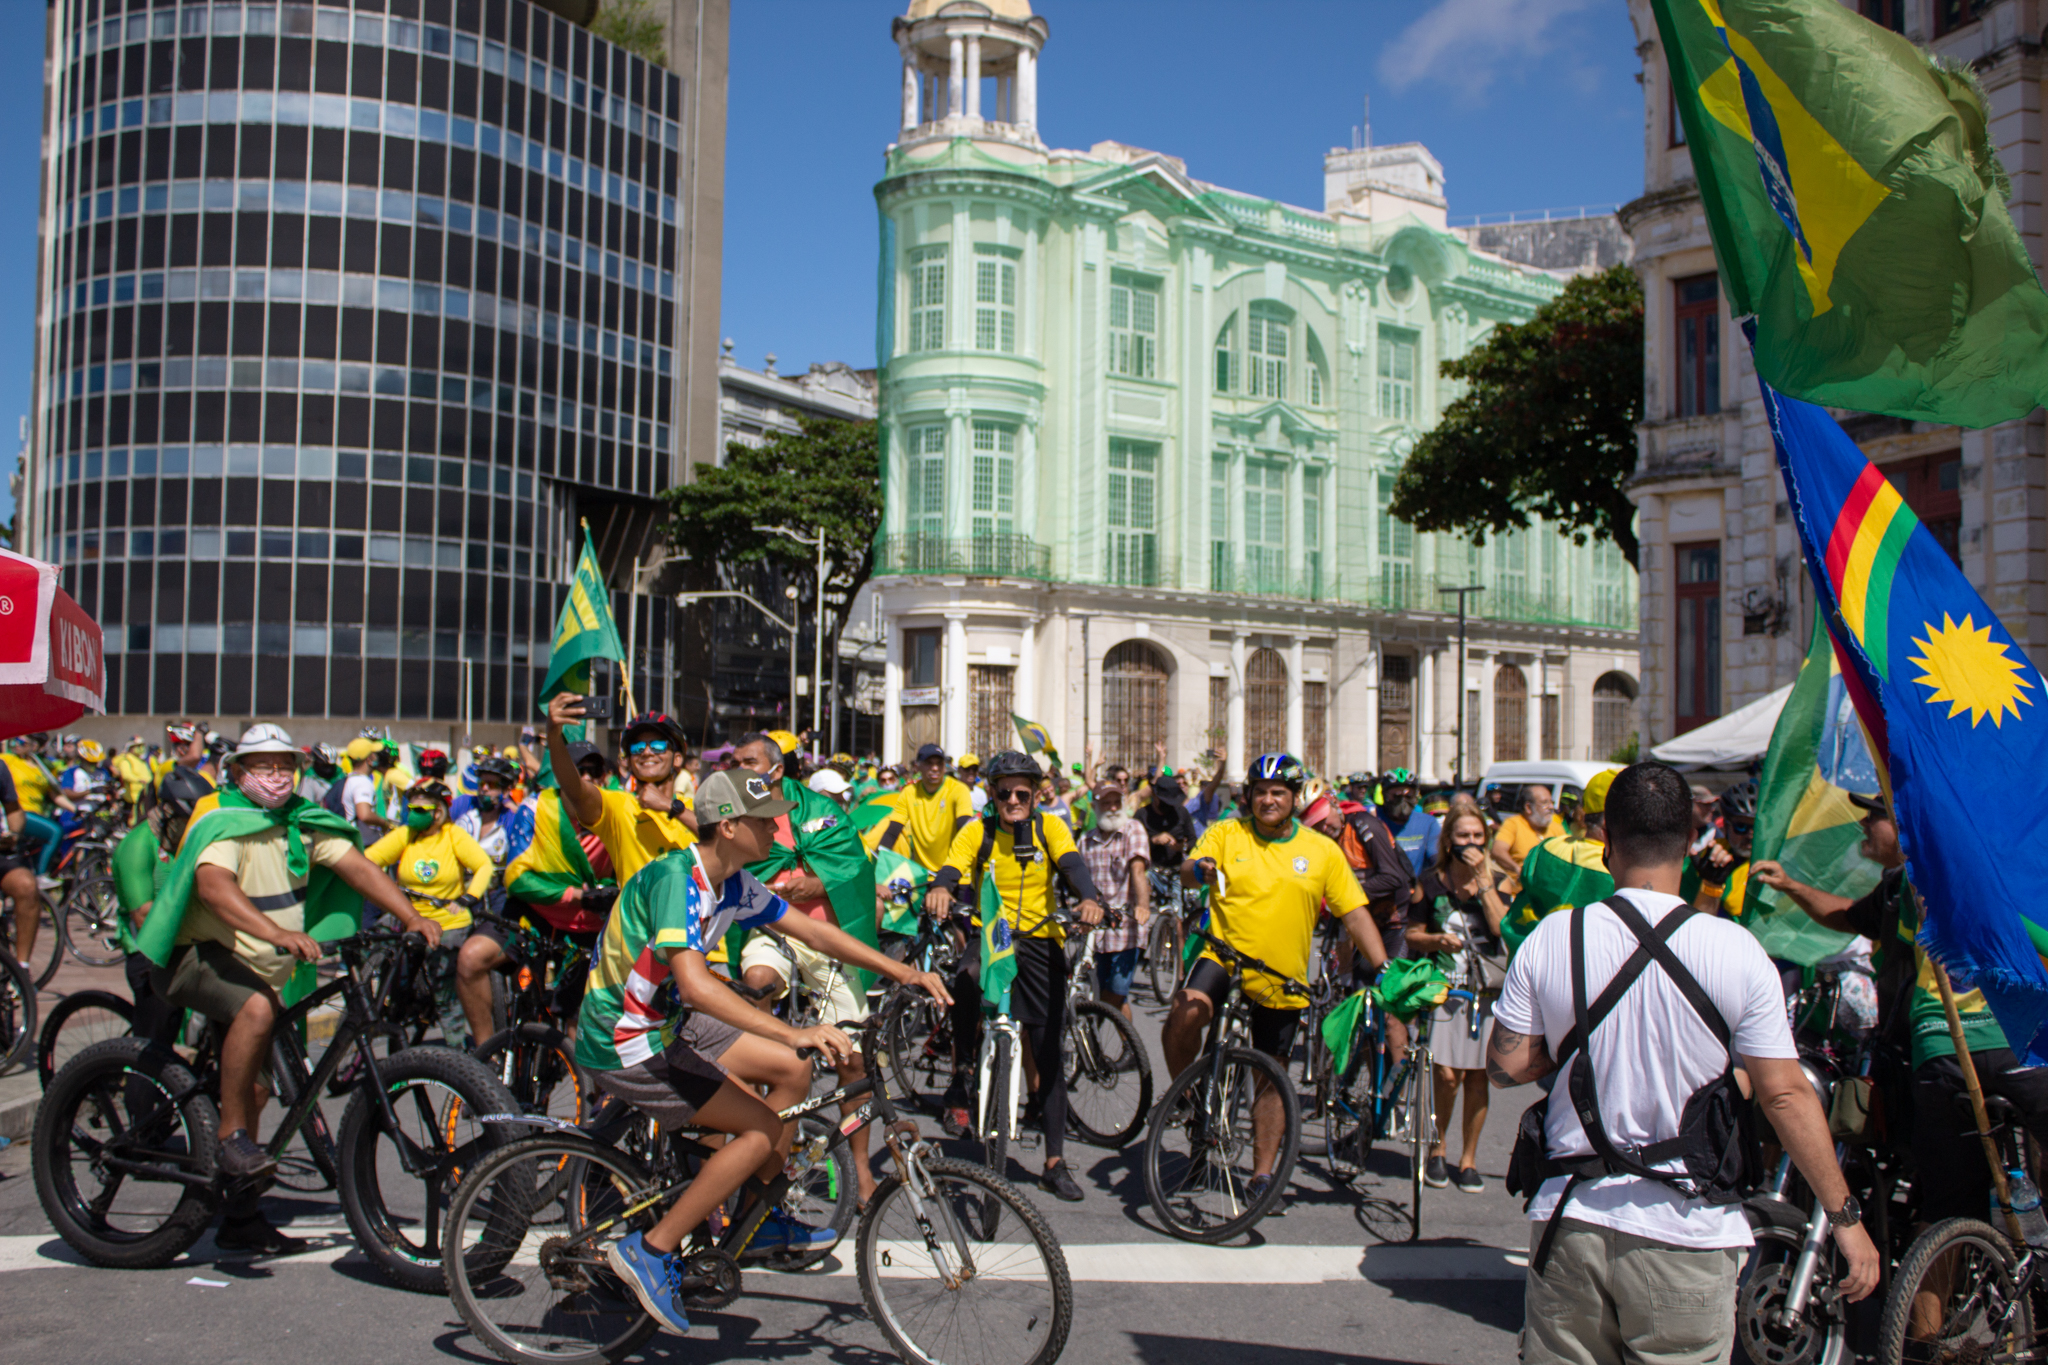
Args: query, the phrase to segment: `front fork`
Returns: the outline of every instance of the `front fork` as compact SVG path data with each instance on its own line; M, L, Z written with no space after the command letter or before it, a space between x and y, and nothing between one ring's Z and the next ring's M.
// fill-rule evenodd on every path
M1776 1316L1778 1326L1789 1329L1797 1325L1810 1301L1821 1254L1832 1226L1817 1194L1813 1199L1804 1237L1787 1284L1785 1296ZM1836 1152L1838 1164L1845 1156L1845 1145L1838 1142Z
M992 1112L991 1077L1000 1041L997 1035L1008 1041L1011 1064L1007 1069L1005 1095L1001 1097L1002 1136L1006 1139L1015 1137L1016 1120L1021 1111L1023 1082L1021 1062L1022 1030L1014 1019L1004 1016L984 1022L984 1034L978 1061L975 1133L985 1135L990 1131L987 1125Z
M912 1212L938 1276L948 1290L957 1290L974 1278L976 1272L970 1239L949 1202L942 1196L925 1165L926 1159L936 1154L930 1144L919 1135L915 1122L904 1118L891 1125L884 1134L884 1141L894 1161L901 1185L911 1200Z

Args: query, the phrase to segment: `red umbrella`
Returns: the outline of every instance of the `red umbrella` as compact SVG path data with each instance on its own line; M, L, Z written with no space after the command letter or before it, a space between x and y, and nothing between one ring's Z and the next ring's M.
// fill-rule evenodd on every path
M104 712L106 680L101 629L58 584L57 567L0 549L0 738L62 728L77 720L87 710Z

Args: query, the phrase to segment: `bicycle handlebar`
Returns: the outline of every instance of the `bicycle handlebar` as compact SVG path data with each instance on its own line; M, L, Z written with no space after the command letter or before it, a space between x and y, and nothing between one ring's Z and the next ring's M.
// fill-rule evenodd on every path
M1241 952L1206 930L1189 928L1188 935L1202 940L1214 950L1227 966L1234 966L1241 975L1246 970L1251 970L1280 982L1283 993L1305 999L1313 998L1308 985L1272 967L1255 957Z

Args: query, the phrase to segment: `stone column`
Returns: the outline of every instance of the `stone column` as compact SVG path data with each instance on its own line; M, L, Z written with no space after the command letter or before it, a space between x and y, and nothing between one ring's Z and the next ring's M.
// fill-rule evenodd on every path
M902 645L902 632L895 620L884 616L885 649L882 759L885 763L896 764L903 760L903 722L901 712L901 698L903 678Z
M982 118L981 65L981 50L979 35L969 35L965 41L965 91L966 97L965 110L968 118L978 120Z
M1286 690L1286 743L1288 752L1301 759L1305 743L1304 691L1302 678L1304 642L1300 635L1290 636L1286 654L1286 663L1288 672Z
M945 681L942 717L942 741L950 758L955 757L966 748L971 700L968 689L967 643L964 612L947 612L943 676Z
M1541 730L1542 696L1545 689L1547 672L1542 658L1539 654L1525 671L1529 689L1525 705L1526 712L1525 727L1527 741L1523 757L1528 760L1539 760L1542 756L1542 737Z
M1241 776L1246 770L1250 757L1245 751L1246 739L1245 676L1247 660L1247 631L1234 631L1231 642L1227 698L1226 734L1227 768L1230 773Z
M948 100L946 117L958 117L963 109L964 42L962 37L954 36L950 39L949 48Z
M1382 652L1378 640L1367 641L1366 654L1359 673L1360 685L1363 691L1361 708L1366 736L1362 760L1355 765L1359 768L1379 772L1385 765L1379 751L1379 692ZM1405 754L1402 761L1407 762Z
M1027 617L1021 627L1013 694L1016 712L1028 719L1037 720L1042 716L1035 695L1037 669L1035 656L1038 643L1038 625L1035 619Z
M919 110L921 77L914 58L907 47L904 51L901 132L905 135L912 133L919 123Z
M1416 771L1426 779L1435 780L1438 776L1436 735L1436 647L1424 647L1417 652L1419 656L1416 700L1413 712L1416 728Z
M1014 102L1016 123L1021 127L1035 133L1037 116L1036 53L1028 48L1020 47L1018 52Z

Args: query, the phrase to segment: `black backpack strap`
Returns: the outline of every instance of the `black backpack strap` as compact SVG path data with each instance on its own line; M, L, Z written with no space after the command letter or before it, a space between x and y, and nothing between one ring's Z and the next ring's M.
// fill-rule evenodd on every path
M1732 1054L1732 1034L1722 1015L1693 975L1678 958L1669 945L1670 933L1661 923L1654 931L1637 909L1622 898L1617 897L1607 905L1653 956L1724 1048ZM1666 922L1688 918L1695 908L1688 905L1667 918Z
M1597 1027L1612 1011L1653 959L1648 939L1666 940L1688 919L1698 912L1695 906L1686 905L1669 915L1652 930L1647 926L1639 936L1639 945L1590 1006L1590 1027ZM1560 1042L1554 1061L1560 1070L1582 1045L1590 1029L1576 1013L1574 1025ZM1574 944L1582 943L1577 917L1584 912L1582 908L1574 910ZM1595 902L1613 909L1616 901ZM1579 979L1575 976L1575 991Z

